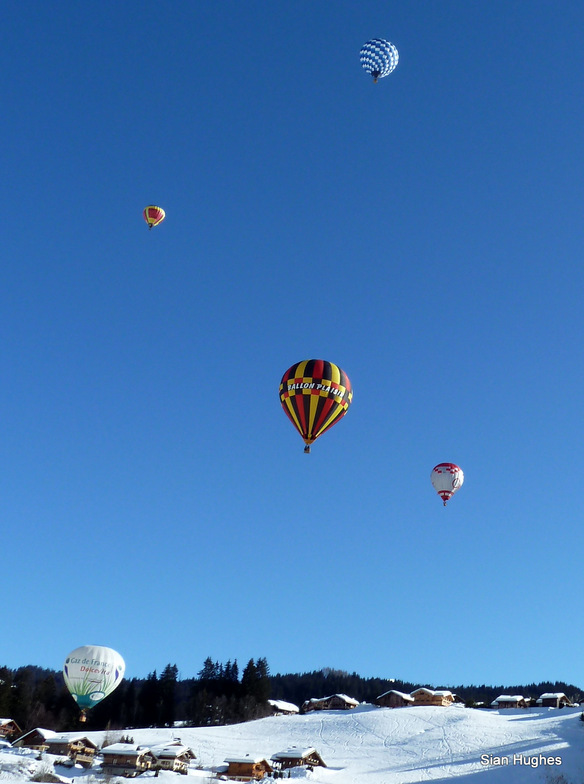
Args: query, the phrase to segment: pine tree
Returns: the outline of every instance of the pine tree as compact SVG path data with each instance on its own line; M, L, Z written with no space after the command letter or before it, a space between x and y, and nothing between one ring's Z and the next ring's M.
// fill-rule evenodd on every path
M156 726L158 722L159 704L159 685L156 670L148 675L140 690L138 698L139 709L138 714L139 721L138 722L139 726L149 727Z
M258 672L253 658L248 661L248 662L243 672L241 683L244 696L256 696L256 690L258 678Z
M203 669L199 672L197 677L201 681L210 681L217 680L219 673L220 666L218 662L213 662L212 657L207 657L204 662Z
M11 710L8 716L14 719L23 731L33 726L32 716L33 710L33 678L31 670L27 667L20 668L14 672Z
M258 702L265 703L270 698L271 690L270 675L268 663L266 658L258 658L256 665L257 680L256 687L256 693L255 695Z
M176 695L176 688L178 673L178 666L168 664L162 673L159 680L159 689L160 711L158 719L160 725L172 727L175 721Z
M13 678L12 671L5 667L0 667L0 716L12 718L12 706L11 702Z

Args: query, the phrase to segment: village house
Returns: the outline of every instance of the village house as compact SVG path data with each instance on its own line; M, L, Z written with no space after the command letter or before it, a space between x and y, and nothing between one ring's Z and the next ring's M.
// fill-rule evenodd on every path
M537 699L536 704L542 707L551 707L555 708L572 707L572 703L564 693L544 693Z
M11 719L0 719L0 738L8 739L12 737L21 735L22 731L15 721Z
M266 759L260 756L254 757L247 755L243 757L231 757L226 759L225 762L228 766L226 774L228 778L239 781L254 781L262 779L267 773L271 774L273 769Z
M84 767L90 767L98 750L96 744L84 736L72 737L67 737L57 736L46 738L41 750L53 755L65 756Z
M414 704L414 697L408 694L395 690L391 690L377 697L374 704L380 707L397 708L410 706Z
M447 690L434 690L422 687L412 692L411 696L414 700L414 706L422 705L441 706L445 707L452 705L454 698L452 693Z
M272 715L290 715L299 713L299 708L294 704L280 700L276 700L268 699L268 703L272 709Z
M12 745L15 747L24 748L28 748L36 750L42 750L45 745L47 738L57 737L57 733L51 730L40 728L35 728L13 741Z
M346 710L351 709L359 705L359 701L342 694L335 694L328 697L322 698L312 698L304 702L300 709L300 713L305 713L316 710Z
M522 695L501 695L491 702L491 707L497 709L524 708L529 707L529 699L524 698Z
M318 766L327 767L317 751L313 748L304 748L292 747L284 751L276 753L272 756L273 768L276 770L285 770L295 767L306 767L309 771Z
M101 764L102 772L108 775L117 775L127 777L133 777L145 771L156 767L156 758L149 748L127 743L116 743L102 749L103 762Z
M176 741L169 744L162 744L151 747L150 750L156 759L156 768L163 770L168 770L187 775L189 763L197 757L190 747L184 746L180 741Z

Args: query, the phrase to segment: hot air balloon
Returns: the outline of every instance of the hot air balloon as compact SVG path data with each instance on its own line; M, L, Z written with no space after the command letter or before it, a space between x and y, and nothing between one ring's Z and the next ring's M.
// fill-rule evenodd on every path
M438 494L442 499L445 507L447 502L460 488L464 481L464 475L462 469L454 463L440 463L434 467L431 473L431 482Z
M159 225L165 218L165 212L160 206L150 205L145 208L143 212L144 218L148 225L149 230L154 226Z
M323 433L341 419L346 413L352 401L353 394L350 380L346 374L335 364L322 360L311 359L300 362L288 369L282 378L279 390L281 404L285 412L302 437L306 445L304 452L309 453L311 444Z
M80 721L86 721L86 711L96 705L113 691L119 685L123 678L126 664L120 654L108 647L87 645L80 647L71 652L65 661L63 671L65 683L71 694L81 710Z
M360 61L364 69L373 76L373 80L376 84L378 79L386 76L392 72L398 64L399 56L397 48L390 42L386 40L377 38L371 40L364 44L360 51Z

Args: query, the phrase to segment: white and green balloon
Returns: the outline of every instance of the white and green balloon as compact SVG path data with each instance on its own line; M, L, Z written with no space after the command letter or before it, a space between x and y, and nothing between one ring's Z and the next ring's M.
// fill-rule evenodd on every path
M82 719L85 715L85 711L95 706L116 689L123 679L125 668L125 664L121 655L109 647L88 645L77 648L68 655L64 663L63 672L66 685L82 712Z

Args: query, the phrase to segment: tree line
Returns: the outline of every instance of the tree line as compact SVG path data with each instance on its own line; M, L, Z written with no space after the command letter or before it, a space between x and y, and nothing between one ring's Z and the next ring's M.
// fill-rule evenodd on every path
M456 694L470 707L482 704L488 705L502 693L536 697L545 692L563 692L574 702L584 701L581 690L576 686L562 682L546 682L507 686L444 686L378 678L364 678L355 673L328 668L306 673L271 675L266 658L250 659L241 674L237 660L220 663L208 657L195 678L180 679L176 664L168 664L160 673L152 672L145 678L125 679L112 694L88 712L87 729L119 729L149 727L172 727L177 721L189 726L205 726L231 724L261 718L271 713L268 698L290 702L300 707L305 700L341 693L363 702L373 703L379 695L391 689L409 693L420 686L448 689ZM37 727L63 732L79 729L79 712L64 683L62 672L30 666L13 669L0 666L0 717L14 719L24 732Z
M559 681L554 682L548 681L518 685L474 685L466 686L409 682L397 679L364 678L355 673L328 668L324 669L308 673L276 675L271 677L272 696L291 702L300 706L304 700L314 697L322 697L337 693L345 694L362 702L374 703L377 697L392 689L408 694L421 687L448 690L455 694L469 707L488 706L501 694L520 694L526 697L538 698L544 692L563 692L574 703L584 702L584 695L579 687Z

